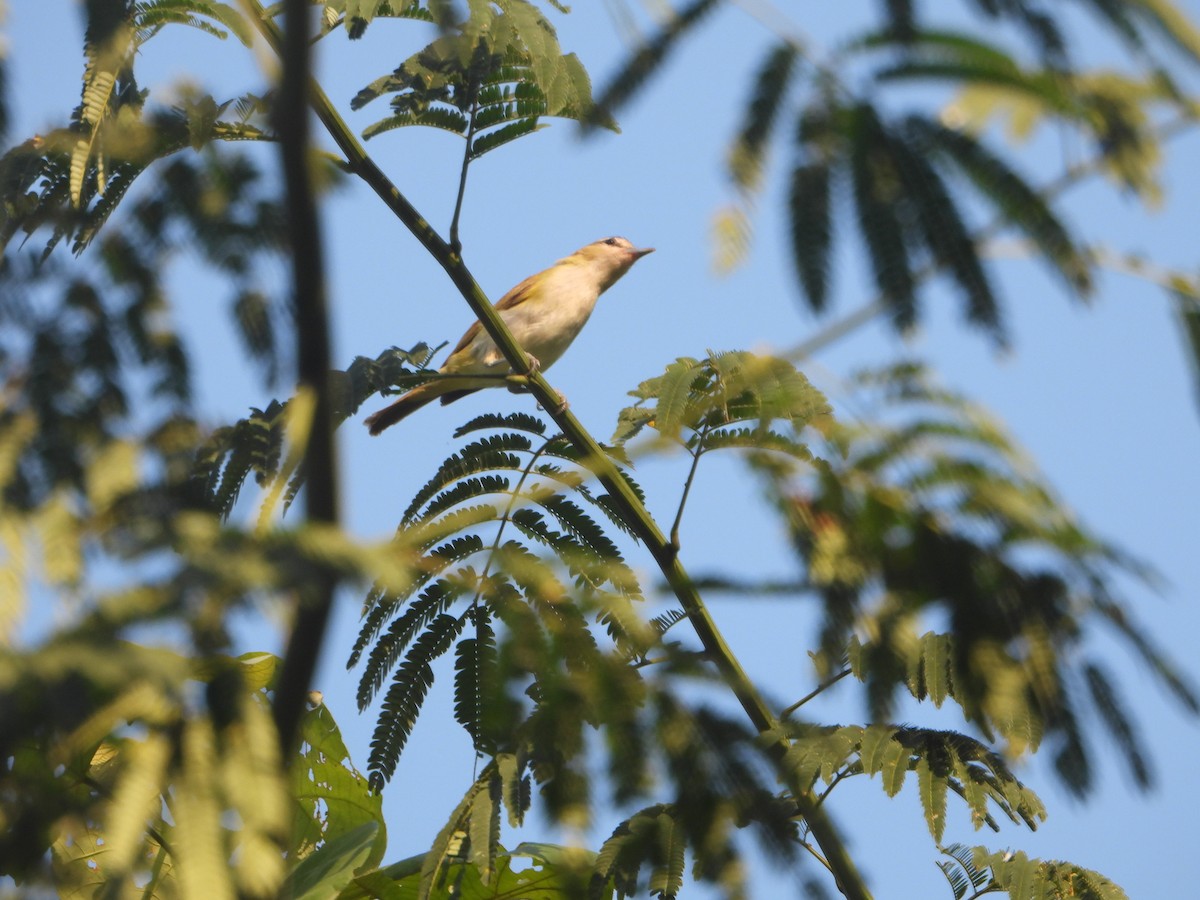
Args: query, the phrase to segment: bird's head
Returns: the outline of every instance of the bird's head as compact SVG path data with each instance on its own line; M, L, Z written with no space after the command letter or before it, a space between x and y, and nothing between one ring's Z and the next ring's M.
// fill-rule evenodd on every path
M588 267L596 272L602 291L606 290L628 271L637 260L650 253L654 252L654 248L636 248L630 241L623 237L610 237L593 242L578 250L564 261Z

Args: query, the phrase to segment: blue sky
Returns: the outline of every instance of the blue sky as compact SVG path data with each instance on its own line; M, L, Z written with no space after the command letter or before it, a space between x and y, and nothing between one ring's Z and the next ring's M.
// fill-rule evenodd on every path
M760 200L751 258L727 278L713 275L710 235L713 215L731 197L721 166L747 80L772 36L749 15L733 7L719 12L620 119L624 132L583 142L565 122L484 158L472 171L462 226L465 260L493 300L522 278L589 241L615 233L658 249L603 298L585 333L549 375L586 427L608 437L629 390L677 356L739 348L785 351L821 327L798 304L775 181ZM1193 383L1171 310L1161 290L1125 275L1106 274L1090 307L1072 303L1037 264L1016 257L995 264L1012 327L1012 351L1003 353L961 327L955 296L937 289L927 296L927 321L906 343L875 323L821 353L805 370L835 398L840 375L908 353L932 363L945 383L984 404L1008 425L1070 507L1094 530L1150 562L1166 577L1162 596L1131 590L1133 611L1169 653L1192 668L1200 622L1196 538L1200 531L1200 480L1191 475L1200 447ZM1093 646L1108 657L1153 752L1159 787L1143 796L1123 779L1120 762L1100 743L1099 788L1085 805L1059 790L1046 760L1019 770L1050 808L1039 832L971 833L966 812L952 806L947 838L1075 861L1111 876L1134 897L1173 896L1191 877L1192 812L1200 803L1200 781L1191 774L1198 732L1117 643L1098 633ZM441 272L366 189L348 182L326 204L324 222L338 366L393 345L454 341L472 318ZM346 526L363 537L385 539L415 490L449 451L454 426L494 403L532 411L529 398L491 394L421 411L422 422L373 439L352 422L340 433ZM1200 207L1199 134L1172 142L1162 174L1167 203L1152 214L1107 186L1079 188L1064 199L1073 222L1084 238L1191 272L1196 270L1195 210ZM948 896L913 790L889 802L875 782L851 783L834 794L832 810L880 899ZM81 68L79 4L65 0L9 3L7 28L16 139L61 122L78 99ZM437 684L400 770L386 794L392 860L424 850L470 777L473 758L464 734L449 722L449 689ZM736 462L707 459L681 531L684 562L693 568L790 572L784 535L767 513L727 518L755 488ZM180 326L196 347L201 409L214 425L269 400L246 364L226 318L226 288L184 260L172 276ZM748 669L779 701L788 702L812 687L805 654L811 615L800 603L713 599L713 613ZM220 99L265 84L261 61L236 43L177 28L156 38L139 59L139 80L161 102L182 79L197 83ZM406 195L444 234L453 204L461 145L452 135L407 129L374 139L367 147ZM347 102L358 88L396 65L425 39L421 25L383 22L353 47L340 34L320 43L320 70L328 92L359 130L384 114L384 101L352 114ZM318 681L360 764L364 764L374 716L353 711L354 674L342 665L357 626L358 597L347 594L338 609ZM579 3L574 14L555 17L564 48L577 51L599 84L624 46L601 5ZM638 468L653 513L669 524L687 468L682 454ZM1087 149L1064 134L1036 140L1023 162L1036 181L1048 180ZM842 254L834 309L844 313L871 299L859 256ZM849 28L845 4L807 4L798 24L814 42ZM861 720L853 694L843 690L811 714L841 723ZM756 872L754 896L792 896L787 876ZM242 631L246 649L278 647L277 630L262 622ZM914 707L905 713L913 723L954 727L946 712ZM639 570L651 577L650 560L634 558ZM521 839L544 837L535 824Z

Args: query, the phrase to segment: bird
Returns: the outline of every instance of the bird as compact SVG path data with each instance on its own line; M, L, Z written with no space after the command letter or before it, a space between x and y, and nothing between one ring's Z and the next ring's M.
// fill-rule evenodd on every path
M639 259L653 252L655 248L637 248L626 238L613 236L590 243L546 269L521 281L496 303L495 309L527 354L534 370L545 370L562 356L587 322L600 295L618 281ZM507 360L478 320L470 326L438 371L442 377L414 388L363 420L371 435L376 435L437 398L445 405L482 388L503 386L503 376L512 373Z

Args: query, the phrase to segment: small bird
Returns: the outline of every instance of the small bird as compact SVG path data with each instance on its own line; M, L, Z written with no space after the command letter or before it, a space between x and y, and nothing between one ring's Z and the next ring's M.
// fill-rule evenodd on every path
M549 268L522 281L497 302L494 306L520 346L529 354L534 369L546 369L560 358L587 322L600 295L625 274L639 258L653 252L654 248L636 248L624 237L611 237L588 244ZM445 376L418 386L364 420L371 434L376 435L438 397L444 405L482 388L503 386L502 377L512 371L508 362L478 321L471 325L438 372Z

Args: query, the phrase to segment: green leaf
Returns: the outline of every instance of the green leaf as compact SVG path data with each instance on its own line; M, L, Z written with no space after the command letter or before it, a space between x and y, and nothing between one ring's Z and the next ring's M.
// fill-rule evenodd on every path
M991 880L986 868L982 870L975 865L973 848L956 843L940 849L941 852L951 857L954 862L939 862L938 864L950 883L956 900L961 900L971 888L980 888Z
M495 866L499 837L502 780L498 774L493 773L474 795L469 814L469 839L470 859L485 886L491 884L496 873Z
M689 401L694 383L702 377L699 368L700 362L694 358L682 357L667 366L664 375L640 384L636 395L644 397L653 396L657 401L655 409L654 428L666 437L678 439L684 427L695 424L695 418L689 414Z
M380 120L366 127L362 133L362 137L368 140L381 134L401 127L418 126L427 126L450 132L460 136L465 136L469 126L467 118L461 113L455 110L438 107L415 113L404 111Z
M624 407L619 413L617 426L610 440L617 445L622 445L635 437L648 425L652 425L655 419L656 411L642 407ZM1197 350L1197 359L1200 360L1200 350ZM1197 333L1200 334L1200 326L1197 326ZM1196 345L1200 348L1200 337ZM1197 383L1200 385L1200 376Z
M1138 731L1129 720L1115 687L1101 667L1094 663L1088 663L1083 670L1093 702L1102 720L1114 737L1119 747L1123 751L1130 771L1136 784L1144 789L1151 787L1153 780L1146 752L1138 736Z
M474 160L504 144L540 130L546 126L539 125L536 118L531 118L515 122L477 137L473 140L470 152L470 158Z
M1085 295L1091 288L1090 266L1083 251L1077 247L1066 228L1043 198L1023 179L973 137L922 117L913 116L906 119L905 126L925 152L953 163L1004 216L1007 221L1026 235L1035 249L1044 257L1075 291Z
M995 831L999 827L991 820L987 807L989 794L988 787L984 774L979 767L971 765L959 753L952 756L952 773L958 782L958 792L970 809L972 824L977 831L985 824L989 824Z
M827 305L830 281L830 258L833 236L833 224L831 206L831 187L833 176L831 168L823 161L798 165L793 169L788 200L788 210L792 255L802 287L811 309L818 313L824 311Z
M946 821L947 782L945 774L935 770L936 762L927 756L923 756L918 759L916 767L918 786L927 826L935 842L940 844Z
M497 469L520 471L522 462L514 453L532 450L532 443L528 436L517 434L499 434L469 443L442 463L437 472L418 492L403 514L402 525L415 521L417 512L428 500L454 482L464 478Z
M909 751L893 736L884 746L880 768L885 792L890 797L894 797L902 788L909 766Z
M547 427L545 422L536 416L518 412L506 414L486 413L479 416L458 427L452 435L456 439L479 430L516 430L523 431L536 436L544 436Z
M975 847L972 854L974 866L979 870L991 869L992 884L1007 892L1011 900L1027 900L1045 898L1070 898L1074 900L1129 900L1124 891L1099 873L1067 862L1041 860L1029 857L1022 851L989 852L985 847Z
M654 866L649 877L648 888L651 893L666 898L674 898L682 888L686 844L682 829L673 816L664 812L659 814L656 819L660 864Z
M960 213L957 204L935 168L926 160L919 143L912 145L900 134L893 142L893 156L906 186L906 197L921 231L930 256L943 268L950 272L960 287L967 305L967 317L970 322L986 329L999 339L1003 337L999 306L979 256L979 249Z
M652 418L631 412L624 414L626 421L632 424L643 419L667 438L681 440L684 429L696 432L700 437L686 441L689 447L700 446L712 429L743 421L757 421L762 442L760 449L802 452L798 444L786 438L780 443L778 434L767 427L771 421L788 420L798 430L828 414L829 407L824 398L793 365L782 359L743 352L712 353L705 361L681 357L668 366L663 375L642 382L632 394L642 400L656 400ZM731 445L744 442L747 434L728 429L726 441Z
M360 37L363 31L380 9L386 4L388 0L344 0L345 26L352 39Z
M289 895L301 900L326 900L337 895L352 882L356 872L368 866L379 838L379 824L374 822L367 822L354 829L329 840L303 859L292 874Z
M951 678L952 642L950 636L927 632L921 639L921 652L923 681L925 690L936 707L940 708L943 702L952 695Z
M377 865L386 850L386 829L382 809L382 797L371 790L367 778L354 767L337 725L324 704L304 713L300 724L301 758L290 768L290 794L296 804L293 829L293 838L297 854L302 857L323 842L326 847L330 842L361 831L364 826L373 825L374 842L364 865Z
M1135 0L1128 4L1131 13L1144 19L1164 37L1170 41L1194 61L1200 60L1200 31L1187 15L1171 0ZM1097 4L1104 9L1108 4Z
M489 692L495 689L494 681L497 662L495 637L486 607L477 607L470 615L475 627L474 636L459 642L456 648L455 679L455 700L454 713L455 719L468 732L477 750L487 750L481 729L486 705L491 702Z
M146 823L158 817L161 807L162 795L167 789L167 771L173 749L170 741L158 734L151 734L145 740L127 743L121 755L122 769L105 821L103 836L105 848L104 867L110 879L117 880L131 869L136 854L144 848Z
M431 663L445 653L464 627L466 618L447 615L443 613L431 621L428 627L414 643L396 673L383 701L379 720L372 737L369 763L371 787L378 792L394 772L434 678Z
M500 776L503 801L507 812L508 824L515 829L523 823L526 804L525 776L521 762L514 753L499 753L495 757L498 772Z
M896 730L893 726L875 724L865 728L862 736L859 753L864 773L870 776L882 771L889 758Z
M729 153L728 167L731 177L743 190L752 190L761 179L764 149L769 140L775 123L779 117L799 52L794 42L786 41L779 44L768 53L755 76L752 93L741 128Z
M494 875L491 884L484 883L477 868L452 856L448 858L439 873L442 884L453 885L453 896L462 900L501 900L507 898L526 900L562 900L569 897L591 896L601 900L612 900L613 886L599 886L589 893L586 887L588 879L594 868L595 854L577 848L538 843L523 843L510 852L497 849ZM365 900L368 896L386 900L411 900L419 895L421 888L420 865L428 855L386 867L358 879L361 888L348 890L338 900ZM523 858L519 870L512 867L516 858ZM449 895L444 890L430 894L439 897Z
M850 170L859 228L865 240L877 288L891 311L898 327L905 330L917 320L915 282L911 267L905 225L900 216L901 204L906 188L891 153L892 140L874 109L866 104L860 104L851 112L850 149Z

